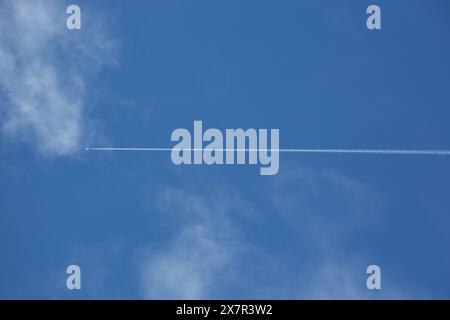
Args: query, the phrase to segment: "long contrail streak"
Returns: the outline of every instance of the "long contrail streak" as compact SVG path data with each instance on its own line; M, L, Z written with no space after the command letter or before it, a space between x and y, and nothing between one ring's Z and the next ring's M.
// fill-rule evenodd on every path
M431 150L409 149L317 149L311 148L305 149L293 148L271 149L222 149L218 148L213 150L221 152L233 151L234 152L269 152L292 153L315 153L338 154L367 154L390 155L419 155L442 156L450 156L450 150ZM141 152L160 152L177 150L192 151L203 151L206 149L186 148L154 148L132 147L86 147L85 151L118 151Z

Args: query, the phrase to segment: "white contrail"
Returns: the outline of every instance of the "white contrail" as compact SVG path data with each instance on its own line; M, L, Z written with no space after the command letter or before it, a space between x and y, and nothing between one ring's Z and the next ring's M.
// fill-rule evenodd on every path
M450 156L450 150L439 150L399 149L309 149L286 148L282 149L214 149L215 151L224 152L228 151L239 152L269 152L292 153L318 153L341 154L368 154L391 155L417 155ZM147 152L170 151L176 150L193 151L204 151L204 149L188 148L185 149L181 148L152 148L130 147L86 147L85 151L136 151Z

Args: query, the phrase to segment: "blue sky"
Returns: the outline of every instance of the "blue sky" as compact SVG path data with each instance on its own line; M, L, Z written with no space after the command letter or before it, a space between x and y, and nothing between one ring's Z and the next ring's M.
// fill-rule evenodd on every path
M85 152L86 146L173 147L169 134L176 128L192 128L193 120L201 120L207 128L279 128L281 148L450 149L450 59L450 4L446 0L352 1L348 0L256 1L42 1L0 1L0 298L107 298L120 299L207 298L356 298L361 299L450 298L450 197L450 157L365 155L281 154L279 174L261 177L256 166L174 166L168 153L135 153ZM65 29L66 7L75 2L82 9L82 30L72 31ZM82 291L67 291L65 270L69 264L78 264L82 271ZM366 289L366 266L377 263L382 269L382 291ZM370 31L366 28L366 7L377 3L382 9L382 30Z

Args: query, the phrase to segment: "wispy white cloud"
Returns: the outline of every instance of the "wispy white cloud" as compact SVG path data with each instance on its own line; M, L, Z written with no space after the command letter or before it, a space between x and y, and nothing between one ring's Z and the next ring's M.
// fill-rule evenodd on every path
M94 23L82 30L70 31L65 28L66 13L61 1L47 0L14 0L0 3L0 88L4 98L0 108L5 117L1 121L3 132L6 136L30 143L41 153L52 156L69 155L81 149L80 143L90 135L88 122L85 116L85 103L87 82L90 76L104 64L113 62L112 58L115 46L114 42L110 40L99 24Z
M284 298L323 299L367 299L408 297L391 278L386 289L377 292L366 289L366 269L369 264L377 263L369 252L353 249L352 244L362 240L361 235L382 220L382 202L374 191L364 184L336 172L309 169L296 166L275 177L273 187L267 187L253 199L242 199L230 196L231 192L223 190L219 195L209 191L198 193L183 189L168 188L161 192L156 201L160 211L166 213L168 218L182 225L170 242L148 249L140 260L141 284L146 298L194 299L199 298ZM253 243L245 234L246 222L255 218L260 222L264 217L273 223L277 221L282 225L275 228L286 233L281 237L297 241L296 245L288 244L289 248L299 248L287 254L284 248L275 246L270 248ZM274 237L281 234L274 232L269 237ZM248 208L252 208L252 213L248 215ZM382 274L385 267L382 263ZM260 224L252 226L260 228ZM261 214L258 218L258 208Z
M157 200L160 210L182 220L182 227L171 242L160 251L152 251L144 255L141 265L142 286L145 298L158 299L204 299L216 294L222 281L235 266L234 260L244 248L239 235L228 218L232 206L236 208L226 197L219 195L199 195L193 192L181 189L168 188L161 193Z
M382 273L382 290L369 290L366 286L366 278L369 276L364 273L365 266L361 261L361 257L352 257L351 252L340 259L333 257L328 258L324 257L322 261L318 264L317 268L311 276L310 280L300 294L303 299L335 299L344 300L349 299L358 300L381 299L410 299L414 296L406 290L400 289L397 284L385 280ZM357 263L350 261L356 259Z
M338 245L345 243L354 232L375 224L379 222L382 209L381 201L375 192L365 185L337 172L329 170L316 170L299 166L285 169L275 182L271 191L271 199L278 212L287 225L291 228L311 238L313 244L322 251L328 248L334 251Z
M309 261L310 269L302 269L298 275L293 275L294 280L303 285L288 289L293 297L307 299L395 299L406 298L410 296L390 279L388 289L380 291L367 289L366 284L367 275L365 270L369 264L378 263L369 251L355 249L354 244L364 241L364 233L383 222L383 210L382 199L368 186L336 171L326 170L318 170L297 166L286 170L276 182L271 190L273 203L286 224L303 242L303 247L307 247L310 253L311 261ZM381 263L383 273L384 267L389 268Z
M215 237L215 230L202 225L193 225L187 227L182 232L168 248L161 252L151 256L144 265L143 277L144 291L146 297L156 299L198 299L207 298L209 294L212 294L221 274L230 263L234 253L233 245L231 245L226 242Z

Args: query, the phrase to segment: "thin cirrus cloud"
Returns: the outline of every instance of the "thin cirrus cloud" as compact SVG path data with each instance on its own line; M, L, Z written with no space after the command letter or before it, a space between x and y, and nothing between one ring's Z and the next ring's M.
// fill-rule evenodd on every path
M164 253L160 253L152 256L147 260L144 266L143 283L144 294L146 298L161 299L203 299L209 296L215 288L219 281L220 275L226 268L230 264L233 253L233 249L228 247L225 243L214 239L214 231L202 225L196 226L189 226L181 233L167 249Z
M366 288L366 267L370 264L379 263L388 270L396 269L396 265L386 266L379 261L380 255L364 249L355 249L352 245L355 241L364 242L364 233L381 224L384 220L383 199L367 185L353 179L336 171L328 170L316 170L301 166L293 166L280 175L270 190L272 204L277 210L282 222L293 232L299 235L299 246L307 250L309 268L300 268L298 275L291 275L295 282L304 284L301 288L293 289L287 289L295 298L314 299L399 299L423 294L423 292L411 292L407 294L403 284L390 280L390 285L382 291L371 291Z
M6 137L28 143L42 154L53 156L63 156L72 154L79 150L81 141L92 135L85 114L86 109L85 102L89 78L105 64L112 63L116 44L107 35L97 22L82 30L70 31L64 26L67 16L65 8L59 1L49 0L17 0L0 3L0 93L2 98L0 104L2 116L1 123L2 131Z
M183 299L228 298L231 292L233 298L270 298L339 299L400 298L406 296L399 283L391 284L386 291L374 293L366 288L366 269L368 261L373 262L373 257L364 252L350 251L348 244L351 238L357 236L359 231L382 219L381 199L367 186L336 172L323 172L301 167L290 168L289 173L278 176L272 187L259 196L269 200L265 205L254 201L230 198L230 190L216 194L212 192L197 193L189 189L166 188L157 198L157 207L170 220L180 221L180 228L168 242L139 255L140 280L145 298L158 299ZM296 239L296 244L288 246L297 249L286 255L285 248L269 249L255 243L245 236L245 223L235 217L234 213L256 218L260 204L279 223L282 230L292 239Z
M140 263L141 273L141 284L145 298L158 299L203 299L220 294L220 287L228 271L236 268L235 262L243 248L243 244L240 236L229 219L230 202L223 197L212 195L201 195L182 189L167 188L158 195L158 209L183 222L173 239L160 251L153 251L148 254L141 255Z

